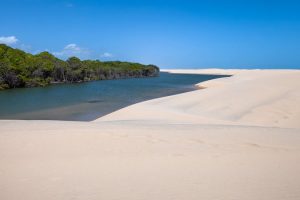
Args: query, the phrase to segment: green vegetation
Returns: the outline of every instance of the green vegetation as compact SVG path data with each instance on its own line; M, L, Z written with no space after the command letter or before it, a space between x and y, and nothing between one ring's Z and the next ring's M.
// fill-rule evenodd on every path
M153 65L144 65L137 63L122 62L116 61L106 62L102 62L98 60L86 60L82 61L78 58L72 57L65 61L59 59L47 52L43 52L36 55L30 54L18 49L14 49L4 44L0 44L0 90L4 89L22 87L32 87L45 86L54 83L75 83L96 80L102 80L126 78L147 77L158 76L159 72L159 68Z

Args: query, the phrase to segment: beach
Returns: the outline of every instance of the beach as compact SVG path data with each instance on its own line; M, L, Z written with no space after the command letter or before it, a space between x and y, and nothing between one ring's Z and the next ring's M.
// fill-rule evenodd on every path
M206 81L198 84L199 90L151 100L132 105L90 122L22 120L0 120L0 200L67 199L107 199L150 200L154 199L173 200L197 200L202 199L211 200L215 199L226 200L240 199L247 200L296 200L300 199L300 74L300 70L239 70L206 69L202 70L164 70L173 73L212 74L231 75L233 76Z

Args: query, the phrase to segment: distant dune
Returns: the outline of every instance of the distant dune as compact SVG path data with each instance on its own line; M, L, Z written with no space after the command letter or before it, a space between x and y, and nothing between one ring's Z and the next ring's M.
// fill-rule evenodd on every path
M207 81L199 84L202 89L182 94L147 101L130 106L91 122L33 121L16 121L0 120L0 200L30 200L34 199L53 200L61 199L110 200L114 199L139 200L197 200L201 199L210 200L254 200L300 200L300 105L300 70L230 70L208 69L206 70L167 70L173 73L197 73L234 75L230 77Z

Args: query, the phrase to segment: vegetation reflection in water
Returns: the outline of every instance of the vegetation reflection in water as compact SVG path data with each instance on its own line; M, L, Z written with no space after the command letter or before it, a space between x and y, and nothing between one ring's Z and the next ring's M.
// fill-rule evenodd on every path
M195 90L195 84L204 81L216 78L225 77L218 75L172 74L161 72L159 77L147 78L140 78L116 80L98 81L89 82L77 84L62 84L39 88L24 88L0 91L0 119L30 119L53 120L65 120L88 121L92 120L132 104L151 99L185 92Z

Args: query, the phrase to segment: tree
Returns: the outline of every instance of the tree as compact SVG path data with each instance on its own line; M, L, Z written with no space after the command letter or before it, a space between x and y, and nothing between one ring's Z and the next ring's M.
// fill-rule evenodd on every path
M19 87L29 87L44 86L56 82L79 82L95 80L115 79L124 78L150 76L157 76L159 72L159 68L153 65L144 65L137 63L122 62L118 61L104 62L97 60L86 60L82 61L76 57L71 57L65 61L59 59L48 52L42 52L36 55L30 54L18 49L14 49L4 44L0 44L0 89L3 89Z

